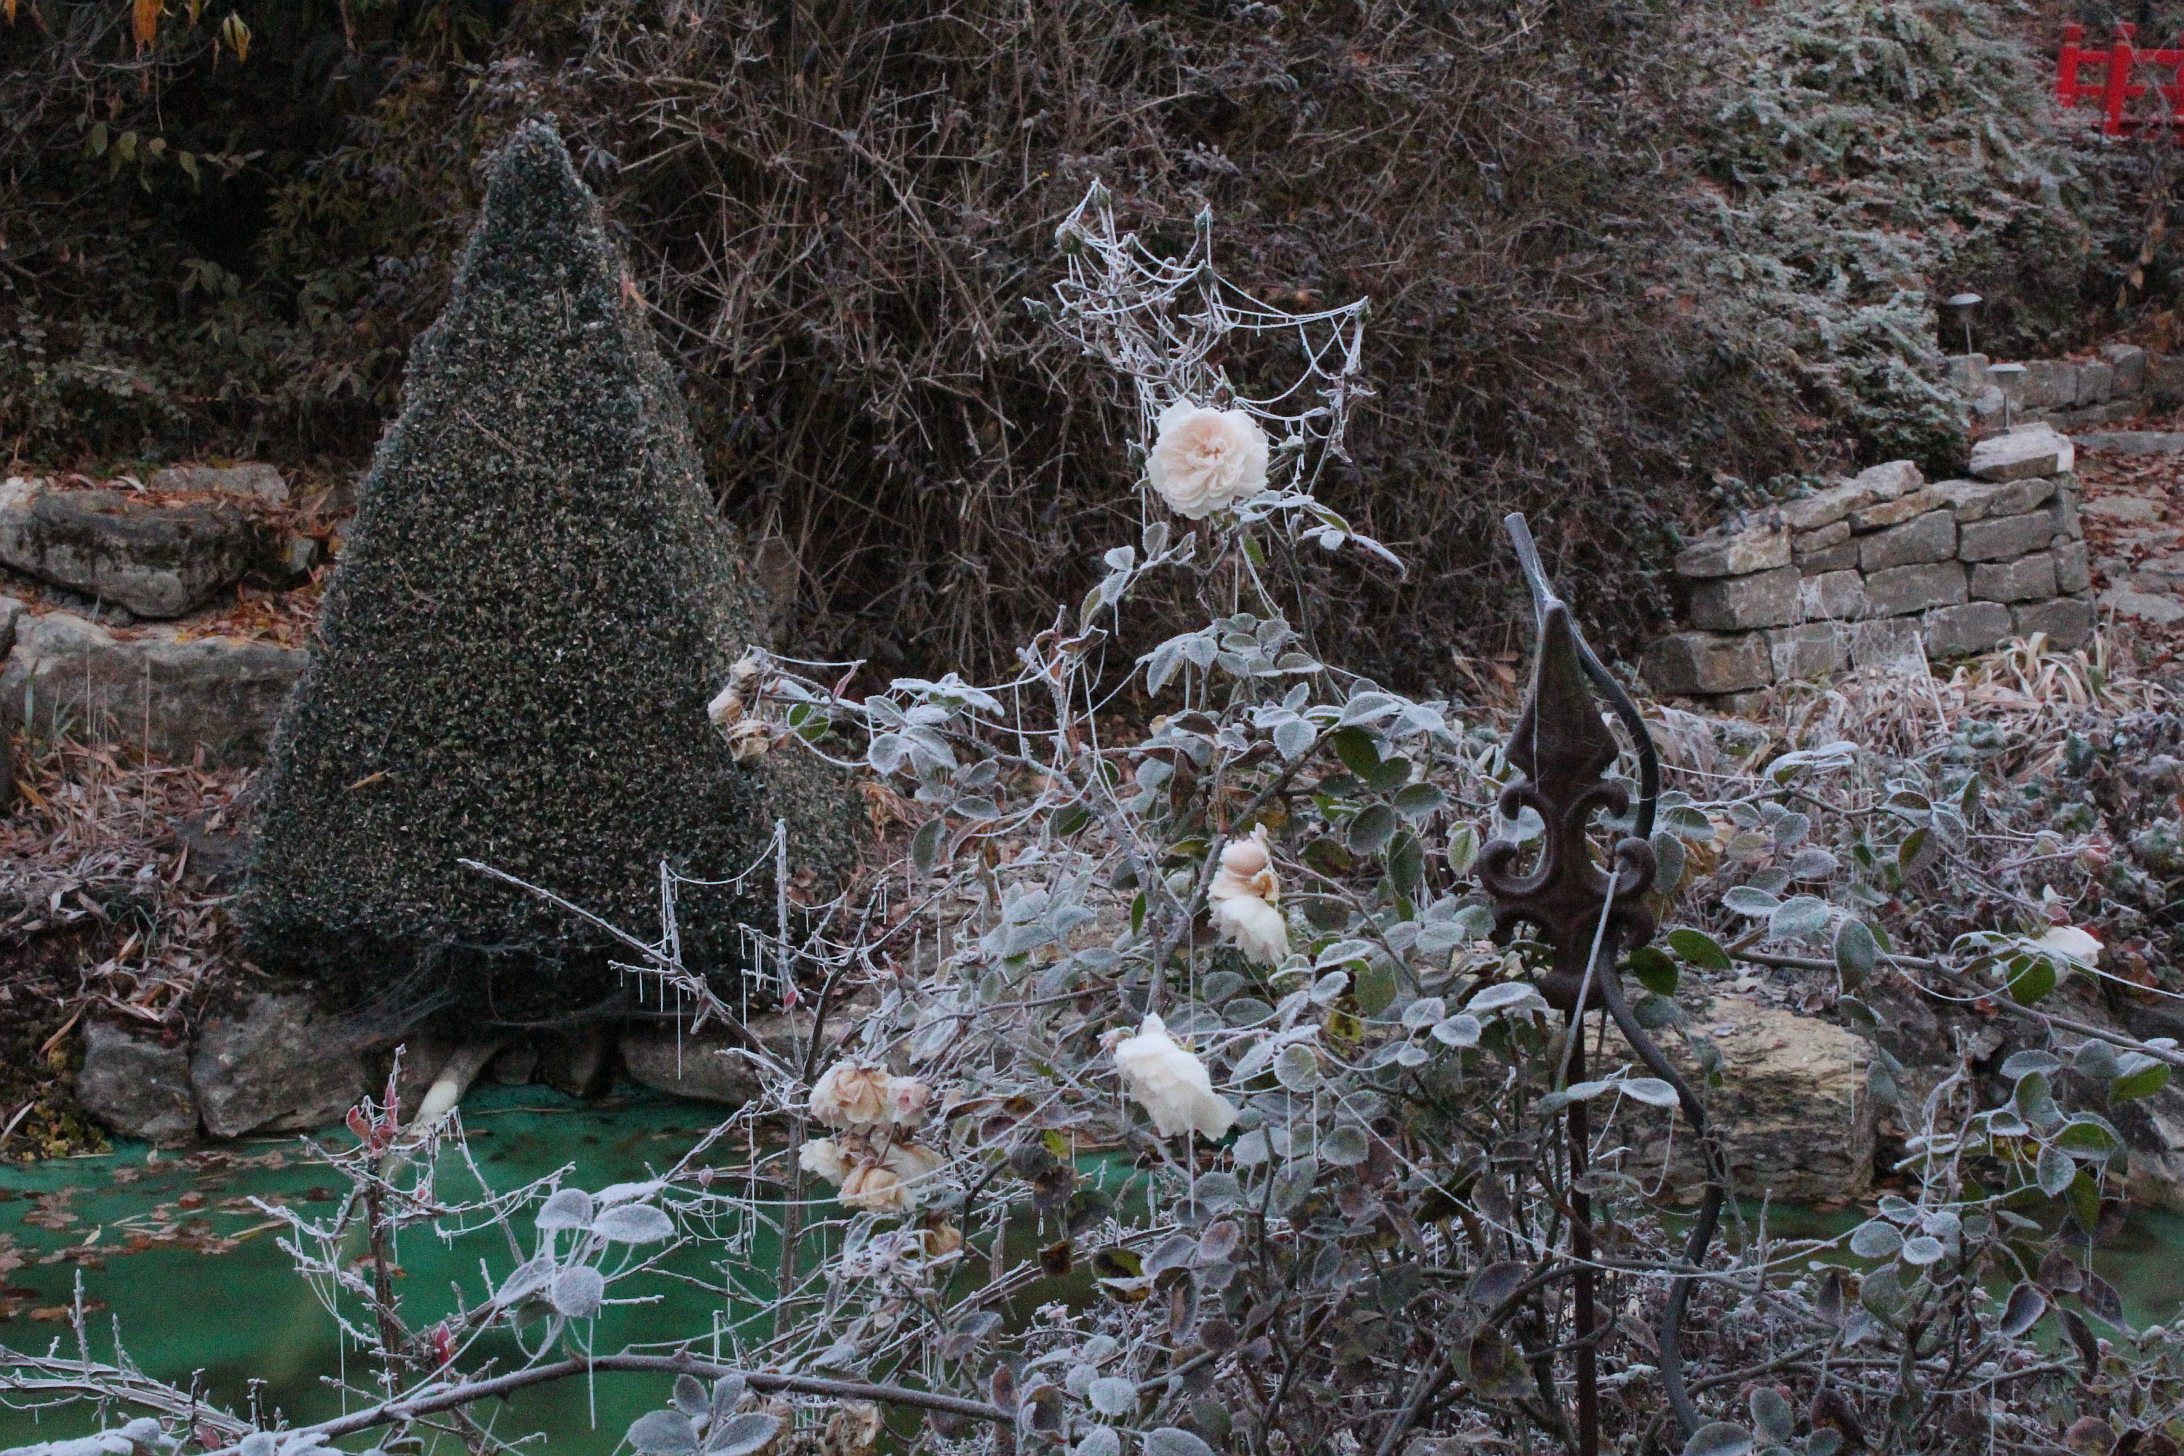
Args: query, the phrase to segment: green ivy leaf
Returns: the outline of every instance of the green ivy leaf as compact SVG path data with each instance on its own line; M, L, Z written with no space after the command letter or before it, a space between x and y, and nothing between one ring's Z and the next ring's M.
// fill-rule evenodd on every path
M1660 996L1671 996L1675 992L1679 978L1679 970L1675 961L1656 947L1640 946L1630 953L1630 965L1633 974L1646 989Z

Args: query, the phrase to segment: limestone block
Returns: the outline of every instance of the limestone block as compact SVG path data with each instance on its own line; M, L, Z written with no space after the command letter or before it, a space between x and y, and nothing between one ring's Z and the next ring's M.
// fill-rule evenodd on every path
M2049 507L2054 527L2054 537L2059 540L2078 541L2083 540L2083 529L2079 513L2078 497L2075 490L2060 491Z
M1847 539L1834 545L1812 551L1797 559L1796 564L1802 573L1810 575L1855 569L1858 562L1858 542L1854 539Z
M1794 532L1792 539L1793 561L1801 563L1812 554L1840 544L1850 539L1852 532L1847 519L1840 519L1815 529Z
M2113 395L2136 396L2145 389L2148 355L2146 350L2138 346L2127 344L2111 344L2100 349L2101 356L2113 372Z
M1836 570L1804 576L1801 580L1799 589L1802 614L1807 621L1818 622L1857 620L1867 615L1869 605L1863 576L1855 570Z
M1983 563L1973 567L1970 576L1970 592L1975 599L1997 602L2017 602L2053 597L2057 590L2055 563L2051 553L2041 552L2004 563Z
M2027 479L2004 481L1955 480L1942 483L1935 488L1943 502L1954 512L1961 525L1998 516L2018 515L2033 510L2055 493L2058 484L2053 477L2036 477Z
M2069 440L2049 426L2036 424L1978 441L1971 451L1970 469L1972 476L1989 481L2003 481L2053 475L2074 468L2074 450Z
M0 563L39 579L147 617L172 619L196 608L242 577L264 551L265 529L237 505L216 500L158 504L115 490L56 490L19 478L0 483Z
M2087 548L2082 541L2067 541L2053 548L2057 589L2068 594L2088 591L2090 584L2090 568Z
M2184 402L2184 355L2148 355L2146 380L2146 392L2155 403L2166 405Z
M1923 648L1919 619L1911 616L1896 616L1857 624L1850 629L1850 657L1854 666L1867 667L1922 656ZM1903 568L1914 571L1927 568Z
M1991 361L1987 354L1975 353L1947 356L1945 378L1969 395L1989 386L1988 367Z
M2077 367L2077 392L2073 403L2080 408L2105 404L2113 393L2115 386L2115 368L2105 360L2080 362Z
M1909 460L1896 460L1869 467L1853 477L1851 483L1869 491L1876 500L1894 500L1925 485L1923 474L1915 463Z
M1957 528L1955 515L1945 509L1930 511L1862 538L1860 545L1860 568L1868 573L1895 567L1946 560L1957 552Z
M2049 546L2056 532L2054 514L2047 510L2037 510L2020 515L2001 516L1973 522L1962 527L1958 552L1959 559L1969 562L2008 560Z
M1854 533L1863 534L1901 524L1945 504L1937 491L1931 487L1924 487L1880 502L1853 512L1850 521Z
M1660 639L1647 646L1640 669L1648 686L1659 695L1694 695L1733 692L1766 686L1774 680L1771 659L1765 638L1759 633L1722 634L1688 631Z
M1790 532L1778 523L1765 523L1732 532L1711 534L1681 549L1673 563L1676 573L1687 578L1715 578L1747 575L1786 566L1791 560Z
M2082 646L2091 637L2097 617L2090 603L2075 597L2062 597L2047 601L2021 604L2012 609L2015 634L2022 637L2042 631L2056 647L2068 650Z
M2010 608L1998 602L1982 601L1932 610L1925 614L1922 627L1923 639L1928 655L1934 658L1966 656L1991 650L2010 637L2014 628Z
M1797 621L1799 572L1794 566L1786 566L1748 576L1718 577L1699 582L1692 591L1689 617L1694 626L1710 630L1734 630L1787 625Z
M1822 676L1841 670L1848 660L1850 632L1846 624L1822 622L1770 630L1765 633L1775 677L1779 682Z
M2003 386L2022 410L2041 410L2068 407L2075 403L2078 389L2078 366L2069 360L2026 360L2022 373L2015 376L2014 381Z
M27 708L33 720L23 725L36 735L68 734L88 741L126 743L162 759L187 761L201 748L211 764L245 765L260 761L289 690L302 672L307 652L267 642L218 637L181 638L173 628L155 628L119 638L81 617L57 612L21 619L13 651L0 672L0 733L19 723Z
M1867 574L1866 587L1872 613L1877 616L1889 617L1924 611L1932 608L1960 604L1967 600L1965 569L1954 560L1896 567Z

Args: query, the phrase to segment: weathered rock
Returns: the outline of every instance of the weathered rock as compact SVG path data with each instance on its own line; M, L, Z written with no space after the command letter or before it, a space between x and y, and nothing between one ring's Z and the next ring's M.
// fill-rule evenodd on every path
M593 1027L567 1034L545 1034L534 1039L537 1050L536 1080L571 1096L589 1099L610 1091L615 1068L614 1042L607 1033Z
M2091 579L2087 548L2082 541L2067 541L2053 549L2057 586L2060 592L2076 594L2089 589Z
M2128 524L2151 523L2161 518L2161 510L2156 502L2144 496L2128 495L2124 496L2110 496L2082 502L2079 509L2082 514L2109 521Z
M763 1087L761 1076L748 1057L746 1040L727 1030L713 1027L694 1033L669 1025L650 1025L625 1029L620 1041L621 1058L628 1075L643 1086L691 1100L739 1107L759 1095Z
M1810 622L1824 622L1855 620L1867 615L1869 607L1863 576L1853 570L1837 570L1805 575L1800 582L1800 603L1803 616Z
M169 467L153 472L146 482L149 489L160 492L230 494L276 504L288 502L290 494L285 478L277 467L262 462L247 462L229 466L192 465Z
M1991 359L1985 353L1974 353L1946 356L1945 379L1955 384L1968 395L1989 386L1988 369Z
M1966 601L1966 578L1963 566L1953 560L1889 568L1871 573L1866 577L1866 589L1873 614L1880 616L1895 616L1924 611L1936 607L1956 605Z
M1737 1195L1786 1202L1833 1202L1857 1198L1870 1187L1875 1151L1875 1113L1866 1085L1869 1051L1862 1039L1832 1022L1724 994L1691 1015L1692 1031L1712 1039L1726 1061L1723 1084L1706 1092L1709 1114L1723 1133ZM1618 1117L1628 1119L1633 1156L1624 1171L1651 1178L1659 1170L1671 1139L1671 1116L1664 1110L1630 1108ZM1687 1151L1689 1129L1676 1125L1673 1139L1678 1149L1668 1168L1678 1197L1696 1196L1699 1167ZM1680 1041L1668 1039L1669 1055L1690 1075L1692 1065ZM1625 1061L1628 1055L1611 1032L1611 1057Z
M1684 547L1675 558L1674 568L1678 575L1693 578L1740 576L1786 566L1791 560L1790 532L1780 524L1767 523L1732 532L1708 535Z
M4 656L12 650L16 638L18 623L23 619L27 609L21 600L6 596L0 596L0 656Z
M1957 519L1947 510L1931 510L1901 523L1876 532L1860 540L1860 567L1868 573L1895 567L1946 560L1955 553L1957 546Z
M1780 508L1783 521L1798 535L1825 529L1846 519L1852 511L1871 505L1880 497L1873 484L1854 479L1845 481L1817 492L1810 496L1787 502Z
M2055 565L2052 554L2040 552L2005 563L1984 563L1974 566L1970 571L1969 590L1974 599L1995 602L2014 602L2034 600L2055 596L2057 588Z
M267 532L238 506L216 501L156 504L113 490L57 490L13 478L0 485L0 562L35 578L153 618L177 618L239 580L265 552Z
M1934 487L1942 501L1956 516L1960 524L1979 522L1993 517L2017 515L2031 511L2049 499L2056 489L2056 481L2051 477L2036 477L2022 480L1996 481L1953 480Z
M2075 597L2063 597L2043 602L2021 604L2012 608L2014 635L2025 637L2037 632L2045 633L2053 645L2067 651L2083 645L2091 638L2096 622L2096 615L2090 603Z
M318 1128L339 1120L373 1084L368 1063L369 1039L337 1017L328 1014L310 996L289 992L258 992L241 1005L206 1017L201 1023L189 1073L207 1132L226 1139L258 1131L297 1131Z
M1769 685L1773 680L1770 655L1763 639L1753 634L1718 635L1704 632L1684 632L1654 641L1646 649L1640 671L1649 687L1657 694L1700 695L1737 691Z
M2049 546L2056 532L2054 515L2050 510L2036 510L2022 515L2000 516L1967 524L1962 528L1957 555L1968 562L2009 560Z
M2170 625L2184 619L2184 602L2173 596L2144 592L2124 587L2112 587L2100 597L2101 604L2119 615L2151 622L2157 625Z
M261 760L286 696L302 670L306 653L267 642L217 637L182 639L170 628L154 628L122 639L72 614L56 612L20 620L12 653L0 673L0 727L21 723L35 735L65 734L130 745L161 759L186 760L201 748L213 764L249 764Z
M1971 452L1970 473L1981 480L2004 481L2054 475L2074 468L2074 450L2069 439L2047 425L2034 424L1976 442Z
M198 1131L198 1110L190 1078L190 1056L185 1046L166 1044L155 1035L101 1022L92 1022L85 1032L83 1060L74 1088L78 1106L117 1133L167 1148L194 1141Z
M1866 468L1852 477L1851 484L1867 491L1878 501L1892 500L1919 489L1925 484L1924 476L1915 462L1908 460L1895 460Z
M1694 626L1710 630L1733 630L1784 625L1797 621L1799 571L1793 566L1786 566L1752 575L1702 580L1693 587L1689 615Z
M1805 625L1771 630L1765 633L1776 680L1783 681L1823 676L1841 669L1848 660L1849 633L1838 623L1820 622Z
M1926 613L1922 625L1923 638L1928 655L1935 658L1966 656L1990 651L2012 635L2013 620L2010 608L1998 602L1980 601L1957 606L1939 608Z
M2145 387L2148 358L2148 352L2139 346L2124 344L2110 344L2100 350L2101 356L2113 372L2112 391L2115 395L2132 396L2140 394Z
M2184 453L2184 432L2148 431L2097 431L2072 436L2076 444L2098 453L2129 456L2147 456Z

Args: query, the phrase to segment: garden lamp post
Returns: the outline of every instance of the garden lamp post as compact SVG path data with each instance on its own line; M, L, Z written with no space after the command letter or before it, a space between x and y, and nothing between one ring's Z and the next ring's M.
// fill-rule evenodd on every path
M1972 328L1975 315L1984 301L1981 295L1971 292L1963 292L1952 296L1944 302L1943 308L1950 319L1961 327L1964 336L1965 346L1964 352L1968 355L1974 352Z

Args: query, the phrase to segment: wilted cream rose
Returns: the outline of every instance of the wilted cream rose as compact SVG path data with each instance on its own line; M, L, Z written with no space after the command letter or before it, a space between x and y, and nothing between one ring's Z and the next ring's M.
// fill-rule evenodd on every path
M1164 1138L1195 1131L1211 1139L1223 1136L1233 1124L1238 1112L1232 1103L1212 1090L1209 1074L1201 1062L1172 1039L1159 1016L1148 1013L1136 1034L1117 1043L1112 1054L1127 1093L1151 1115L1158 1134Z
M842 1144L831 1138L807 1139L799 1152L799 1163L802 1169L815 1174L838 1186L845 1180L852 1166L851 1157Z
M840 1062L829 1068L813 1088L809 1103L810 1114L824 1125L836 1128L872 1127L887 1120L891 1079L884 1070L851 1062Z
M2087 931L2075 926L2056 926L2043 934L2034 942L2042 949L2089 967L2097 966L2104 945Z
M932 1097L931 1087L919 1078L897 1077L892 1080L889 1090L888 1120L896 1127L907 1129L919 1127L926 1120Z
M767 754L773 745L773 737L767 725L761 719L745 717L729 723L726 731L732 759L739 764L753 761Z
M1173 511L1187 519L1199 520L1259 493L1266 487L1270 445L1259 423L1242 410L1217 410L1178 400L1161 413L1147 468L1149 483Z
M914 1199L900 1177L891 1169L880 1163L867 1163L852 1169L840 1186L838 1196L842 1203L867 1211L879 1213L907 1211L914 1206Z
M882 1162L908 1187L913 1188L913 1200L931 1187L945 1160L937 1150L915 1143L900 1143L890 1146L882 1156Z
M708 705L708 717L718 727L726 729L742 720L747 706L747 696L754 688L762 672L760 660L752 654L745 654L731 667L727 684Z
M1254 962L1268 966L1279 965L1289 954L1286 923L1279 909L1280 882L1272 861L1265 825L1260 825L1248 838L1233 840L1221 851L1220 866L1208 890L1212 917L1217 930Z

